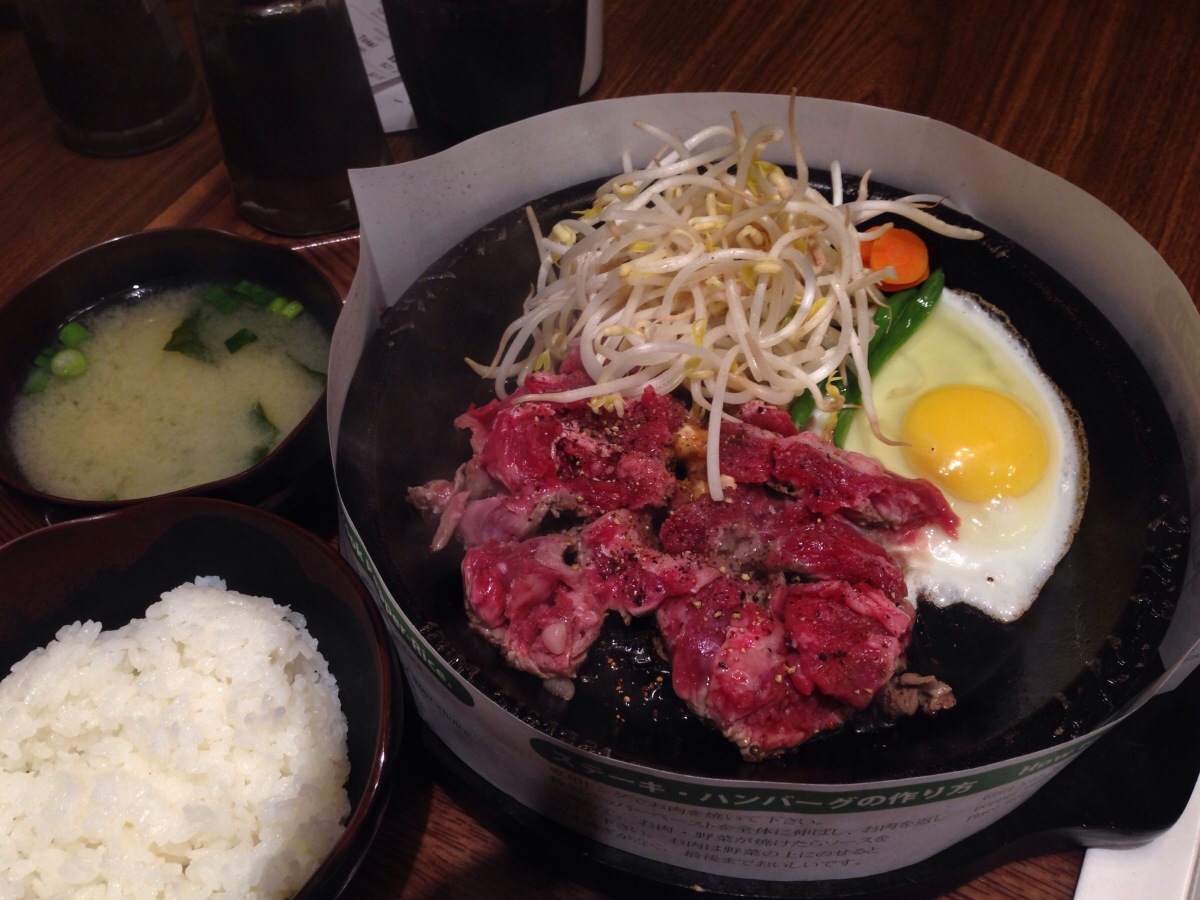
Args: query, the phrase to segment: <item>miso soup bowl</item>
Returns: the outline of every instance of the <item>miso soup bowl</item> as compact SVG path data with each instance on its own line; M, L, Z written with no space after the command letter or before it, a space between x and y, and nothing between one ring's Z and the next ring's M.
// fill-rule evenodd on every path
M301 614L338 685L339 698L346 720L350 772L346 786L351 808L341 836L295 897L319 900L341 896L375 838L392 793L403 714L402 689L396 661L381 615L359 578L327 543L281 517L253 507L209 498L178 497L156 500L52 525L0 546L0 584L8 588L0 608L0 679L8 674L13 664L53 640L60 629L77 621L93 620L109 631L138 618L167 591L201 576L221 576L229 590L268 598Z
M206 228L163 228L110 239L64 259L0 304L0 482L47 505L65 518L151 499L83 500L47 494L30 483L20 469L10 441L9 428L14 409L38 352L55 341L59 329L69 319L99 304L135 291L139 297L200 283L251 280L304 303L304 315L312 315L332 334L343 300L327 279L302 256L285 247ZM329 468L324 392L297 426L260 462L231 476L173 491L170 495L210 496L266 506L290 490L297 480Z

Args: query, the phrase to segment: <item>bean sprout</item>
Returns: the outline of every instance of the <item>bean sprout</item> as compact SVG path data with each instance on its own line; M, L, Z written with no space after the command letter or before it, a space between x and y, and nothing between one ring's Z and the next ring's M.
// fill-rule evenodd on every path
M709 419L733 418L727 410L753 399L781 407L805 392L812 393L817 409L828 414L842 405L839 392L822 390L822 381L853 366L863 387L863 409L877 431L866 363L874 308L885 300L877 284L895 273L889 268L872 272L861 263L860 241L877 237L887 224L859 232L855 227L884 213L896 214L950 238L976 239L980 232L947 224L925 210L941 202L936 196L916 195L893 200L867 198L869 172L860 177L856 200L843 201L839 166L834 162L832 201L810 186L789 108L789 134L797 178L762 157L763 148L785 138L778 126L765 126L747 134L735 112L730 126L711 126L684 140L646 123L635 123L664 144L647 166L635 170L626 156L622 172L598 187L593 206L543 232L531 210L528 214L541 253L537 281L520 317L508 327L489 366L467 361L482 376L492 378L501 399L533 370L554 371L577 343L583 367L595 384L538 397L561 402L585 400L619 409L624 399L639 397L647 385L662 393L684 389ZM706 456L708 490L714 499L722 499L718 454L720 430L715 420L708 429Z

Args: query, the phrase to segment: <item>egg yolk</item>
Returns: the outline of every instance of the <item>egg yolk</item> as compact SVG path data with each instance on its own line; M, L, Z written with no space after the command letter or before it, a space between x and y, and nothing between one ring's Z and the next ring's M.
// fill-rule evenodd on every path
M909 407L902 424L902 437L909 445L904 449L911 465L948 493L966 501L983 502L998 497L1016 497L1032 489L1044 475L1049 459L1048 440L1037 419L1020 403L1008 396L992 389L968 385L948 385L933 389L922 395Z

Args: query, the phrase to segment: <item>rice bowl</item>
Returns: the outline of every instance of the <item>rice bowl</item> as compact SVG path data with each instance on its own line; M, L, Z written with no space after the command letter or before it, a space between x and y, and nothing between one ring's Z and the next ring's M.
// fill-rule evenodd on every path
M233 837L190 859L196 876L214 881L208 864L227 851L226 895L249 896L241 886L255 869L277 879L279 863L295 877L275 896L336 897L343 891L374 837L390 796L392 765L387 761L400 730L394 664L382 623L358 580L323 542L286 521L254 509L220 501L181 499L152 502L37 531L0 548L0 582L14 587L0 611L0 673L59 635L64 638L53 652L76 669L82 644L100 645L97 622L116 634L86 674L41 682L44 703L57 707L57 698L99 683L98 672L114 675L99 692L91 713L58 714L65 732L54 740L87 744L88 761L101 771L90 776L108 792L104 827L150 828L160 856L180 869L188 859L182 845L224 817ZM147 608L163 594L203 574L221 574L231 591L220 604L251 602L233 594L275 598L292 613L273 611L258 631L245 627L246 619L224 608L198 611L189 629L226 633L258 657L253 663L228 662L213 652L199 652L184 666L158 612ZM343 797L315 786L311 764L340 743L349 758L331 778ZM46 805L46 821L29 826L67 832L82 820L61 792ZM67 850L56 851L65 876L85 885L98 861ZM234 841L245 834L263 845L288 846L290 856L267 864ZM284 707L290 692L316 716L302 732L288 728ZM21 719L3 714L0 759L14 756ZM130 661L141 666L156 646L166 649L158 676L121 674ZM125 869L123 883L156 896L141 860ZM312 700L335 678L345 719ZM220 731L212 707L236 700L237 731ZM138 764L123 786L105 766L122 755ZM140 647L124 625L146 615L156 618ZM198 676L218 678L224 685L219 694L179 686ZM205 783L214 802L185 800L182 791L187 782ZM312 646L287 620L304 625L328 663L327 674L312 656ZM49 756L45 731L32 737L31 753ZM264 652L275 657L276 675L262 680ZM263 800L275 787L277 796L262 803L256 824L247 799ZM13 819L2 813L9 846L18 832ZM296 812L311 805L328 808L319 818ZM223 777L211 761L223 753L229 768ZM174 706L161 706L161 695L179 690ZM154 775L154 761L172 770L165 778ZM8 862L8 845L0 851L0 873ZM55 851L44 831L38 847ZM184 890L183 896L206 896L210 891ZM144 698L160 702L158 718ZM41 895L62 895L63 890L47 887ZM133 801L130 787L147 788ZM124 731L115 728L118 706ZM235 692L238 680L252 689ZM71 894L89 896L79 885Z
M336 841L350 807L343 787L348 771L345 718L338 704L336 683L302 619L269 600L228 591L220 578L199 578L167 592L139 618L118 629L102 630L98 622L77 622L63 628L51 644L28 655L0 685L0 816L7 824L7 839L0 851L0 887L7 893L100 892L120 884L137 885L131 896L154 897L177 892L233 892L240 896L287 897L301 885Z

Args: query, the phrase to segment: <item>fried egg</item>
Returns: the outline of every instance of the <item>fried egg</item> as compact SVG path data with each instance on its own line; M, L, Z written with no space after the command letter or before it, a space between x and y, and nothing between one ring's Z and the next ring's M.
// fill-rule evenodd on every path
M897 548L911 593L940 606L964 602L1005 623L1025 613L1070 545L1081 516L1087 488L1086 445L1077 416L1005 317L973 297L947 289L927 320L873 379L873 394L881 434L899 443L893 447L873 435L866 415L857 415L845 441L845 448L873 456L896 474L927 479L939 487L961 520L957 540L931 525L909 543Z

